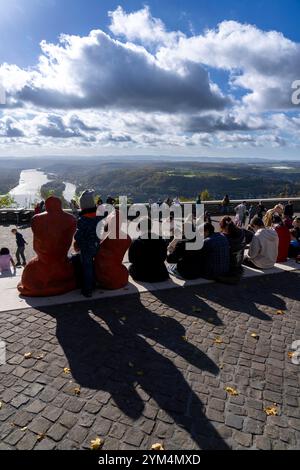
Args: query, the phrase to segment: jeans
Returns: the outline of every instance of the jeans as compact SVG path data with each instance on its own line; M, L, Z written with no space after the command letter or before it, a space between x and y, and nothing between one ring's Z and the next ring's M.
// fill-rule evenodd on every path
M90 248L87 250L81 250L81 257L82 271L83 279L82 292L85 294L93 293L92 292L95 287L96 282L95 281L94 260L96 256L98 248Z
M18 247L16 253L17 264L21 264L21 259L20 259L21 257L24 265L26 262L25 253L24 255L25 250L25 246L21 247Z

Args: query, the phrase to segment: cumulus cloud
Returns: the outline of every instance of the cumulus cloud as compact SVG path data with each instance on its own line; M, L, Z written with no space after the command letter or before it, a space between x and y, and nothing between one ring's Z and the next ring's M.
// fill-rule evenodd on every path
M0 69L0 81L6 90L7 104L0 109L0 141L26 142L30 145L51 145L54 141L62 145L134 147L173 147L255 146L281 147L299 142L300 117L298 113L291 114L291 83L300 77L300 44L294 42L275 31L262 31L255 26L234 21L224 21L217 26L198 35L193 32L188 35L178 31L169 31L161 19L153 17L148 6L129 14L120 7L110 13L109 35L101 30L92 30L88 36L62 35L56 45L42 40L40 57L36 66L24 70L12 64L1 64ZM222 82L218 85L213 81L214 69L228 72L228 83Z

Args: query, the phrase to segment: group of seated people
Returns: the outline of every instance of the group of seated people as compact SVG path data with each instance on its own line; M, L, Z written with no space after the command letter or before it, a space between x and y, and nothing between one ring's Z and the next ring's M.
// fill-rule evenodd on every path
M33 218L32 225L34 249L37 255L25 268L18 288L21 294L27 296L46 296L63 294L80 287L83 295L90 298L97 285L107 289L117 289L127 286L129 273L135 281L155 283L168 280L170 273L188 280L199 278L211 279L234 284L240 280L245 265L258 269L268 269L273 267L276 262L285 262L289 256L295 258L300 254L300 217L296 217L292 222L293 228L289 229L285 224L279 210L272 210L272 226L266 227L263 220L257 216L252 219L248 229L238 227L229 216L224 216L219 223L221 231L217 232L211 222L204 222L204 241L201 249L192 250L187 248L187 239L174 235L168 239L152 237L153 225L150 217L146 217L146 223L140 224L144 231L133 242L127 234L119 233L119 214L118 209L107 216L99 215L95 202L93 191L85 191L80 198L80 211L78 220L62 210L60 199L52 196L45 203L46 212L38 214ZM105 221L105 235L100 237L97 228L99 221ZM128 271L123 262L127 250L130 266ZM114 237L109 236L114 229ZM249 247L246 257L244 251ZM69 253L72 245L72 257Z

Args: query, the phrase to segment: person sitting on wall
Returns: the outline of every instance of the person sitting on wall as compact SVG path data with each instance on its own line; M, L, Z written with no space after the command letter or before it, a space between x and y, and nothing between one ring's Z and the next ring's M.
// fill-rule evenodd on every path
M124 257L131 244L131 238L124 232L120 226L120 211L114 208L115 201L109 201L113 203L110 208L112 210L105 220L105 230L102 234L98 233L101 238L100 248L95 258L95 267L96 279L100 287L111 290L120 289L126 286L128 283L129 274L127 269L123 263ZM102 208L96 213L102 215L104 209Z
M135 240L132 243L129 250L129 261L131 265L129 269L130 274L135 281L148 282L152 283L165 281L169 278L169 274L165 264L167 256L167 241L162 238L153 238L151 218L146 217L140 220L141 230L140 237Z
M59 198L51 196L46 200L45 205L46 212L34 216L32 220L33 242L33 248L37 255L34 259L29 262L24 270L22 279L18 286L18 290L22 295L30 297L40 297L60 295L76 289L76 281L73 267L68 258L68 252L70 248L76 228L76 219L70 214L65 213L62 209L62 203Z
M167 262L171 264L176 264L176 269L180 276L186 279L196 279L200 277L211 279L215 279L229 272L230 264L229 244L226 238L221 233L216 233L213 225L209 223L204 223L204 240L203 247L199 250L187 250L186 247L187 240L181 240L171 244L168 249L168 253Z
M273 268L276 262L278 254L278 249L279 241L278 236L275 230L265 228L263 221L259 217L255 217L251 222L251 226L254 231L254 235L252 240L250 244L248 255L244 260L243 264L250 267L261 269L268 269Z
M289 248L288 257L293 259L298 257L300 254L300 242L297 237L298 234L296 229L292 229L290 232L291 239Z
M265 215L263 219L264 224L266 228L268 228L272 227L272 219L273 215L277 215L281 217L282 217L284 213L284 209L283 205L279 204L278 204L273 208L268 210Z
M277 262L285 262L287 261L290 244L291 238L289 229L285 226L282 220L278 215L274 215L272 219L272 226L276 231L279 239L278 250Z
M245 248L252 240L254 234L250 231L238 227L229 216L226 216L221 219L220 223L220 227L221 233L225 236L228 241L230 249L230 266L229 275L238 277L237 279L242 275L243 271L242 265L244 257Z

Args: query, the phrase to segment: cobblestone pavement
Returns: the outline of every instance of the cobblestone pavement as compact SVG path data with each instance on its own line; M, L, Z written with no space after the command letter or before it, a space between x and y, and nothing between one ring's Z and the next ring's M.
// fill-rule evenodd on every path
M97 436L104 439L104 449L148 449L156 442L164 443L166 449L300 449L299 382L300 365L294 365L288 354L293 341L300 338L300 308L299 273L284 273L245 281L238 286L206 285L48 308L0 313L0 336L7 346L7 364L0 366L0 449L86 449ZM266 416L265 407L273 407L278 416ZM224 390L231 386L239 394L231 396Z

